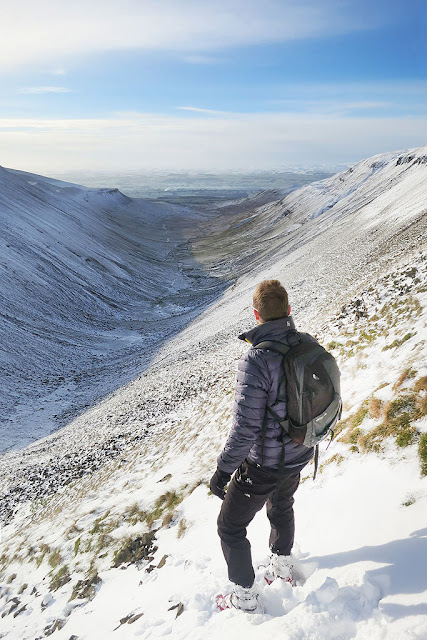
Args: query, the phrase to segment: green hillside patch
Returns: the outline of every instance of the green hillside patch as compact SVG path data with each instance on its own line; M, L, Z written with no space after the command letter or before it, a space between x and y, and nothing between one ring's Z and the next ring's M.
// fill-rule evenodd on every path
M156 520L163 516L164 518L167 514L171 514L182 501L185 495L176 493L175 491L168 491L159 497L155 502L153 510L146 515L146 523L148 527L151 527ZM166 519L165 523L166 526L171 523L167 521Z
M54 574L51 580L49 587L50 591L55 591L57 590L72 580L69 571L68 566L64 565Z
M426 477L427 473L427 432L421 435L418 448L418 453L420 461L421 469L421 474Z
M394 437L397 447L404 448L419 442L418 451L422 473L427 475L427 434L421 435L414 423L421 418L427 415L427 377L425 376L414 381L412 388L406 389L387 404L374 396L371 396L365 400L357 411L338 424L336 433L340 434L339 441L350 446L350 451L357 452L374 452L379 453L383 451L385 440ZM398 390L403 383L414 379L414 373L412 369L406 369L392 389ZM377 420L382 419L381 423L368 431L363 431L361 427L366 418Z

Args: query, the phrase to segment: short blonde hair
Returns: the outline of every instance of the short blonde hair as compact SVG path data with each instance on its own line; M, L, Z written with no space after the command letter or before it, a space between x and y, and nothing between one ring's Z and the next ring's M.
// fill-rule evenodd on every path
M266 280L258 284L253 295L253 307L258 311L261 318L265 321L287 317L289 308L288 295L286 290L278 280Z

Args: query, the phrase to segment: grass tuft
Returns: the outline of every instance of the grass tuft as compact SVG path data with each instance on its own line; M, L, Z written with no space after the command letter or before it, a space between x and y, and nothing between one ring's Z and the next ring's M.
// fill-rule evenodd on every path
M408 340L416 335L416 332L408 332L403 338L399 339L395 339L391 344L387 345L386 345L382 348L382 352L393 348L399 347L404 344Z
M59 550L54 550L50 555L48 559L49 564L53 569L57 567L61 562L61 555Z
M143 522L146 518L147 514L144 510L140 508L139 504L136 502L129 506L125 511L123 515L123 519L127 522L133 526L140 522Z
M52 578L49 587L50 591L56 591L70 581L71 579L67 565L63 565L58 571Z
M341 455L337 453L332 456L324 463L319 466L319 473L322 473L325 468L331 464L335 464L339 465L343 462L345 458Z
M188 527L188 526L187 522L185 518L182 518L179 523L177 534L177 537L180 538L183 536Z
M184 497L182 493L180 494L174 491L168 491L159 497L156 501L154 505L154 509L146 515L146 523L150 528L155 521L161 517L166 513L173 513L176 507L180 504Z
M411 445L415 443L418 438L419 434L415 427L409 426L399 431L399 432L396 436L396 443L398 446L403 448Z
M414 378L416 376L416 372L413 368L408 368L402 373L396 382L393 386L393 390L396 391L401 387L403 383L410 379Z
M414 418L416 414L416 396L407 394L398 396L395 400L391 401L386 410L386 421L391 423L393 422L402 424L403 423L407 424L410 420Z
M383 405L384 405L383 401L376 397L374 396L369 398L368 405L368 416L373 419L376 420L380 419L381 415L383 411Z
M351 443L355 443L351 435L352 434L348 433L358 429L368 415L369 409L369 400L365 400L357 412L346 418L345 420L341 420L337 425L335 429L335 436L346 430L346 434L343 435L340 439L340 441Z
M40 554L36 559L36 564L37 568L39 568L44 559L45 555L50 552L50 546L44 543L40 546Z
M422 391L427 392L427 376L423 376L416 381L414 387L415 392L420 392Z
M418 447L418 455L420 460L421 470L421 475L426 477L427 473L427 432L421 435Z
M80 537L78 538L77 538L74 544L74 557L76 557L79 551L79 549L81 542L81 537Z
M174 520L175 516L175 512L171 511L173 512L168 512L165 516L162 521L162 527L170 527L172 524Z

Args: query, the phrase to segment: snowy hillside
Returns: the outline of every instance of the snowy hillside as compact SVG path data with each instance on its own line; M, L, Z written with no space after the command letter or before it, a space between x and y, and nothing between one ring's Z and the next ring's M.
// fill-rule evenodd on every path
M381 274L404 253L410 254L426 233L426 146L411 152L379 155L331 178L311 184L274 202L271 192L201 212L124 196L118 190L89 189L39 176L0 168L0 296L2 301L0 339L7 348L0 350L3 385L0 391L1 450L24 445L51 432L145 370L161 347L205 309L219 314L217 322L192 326L188 335L192 345L210 338L218 340L217 323L223 326L221 294L233 282L236 297L235 326L226 325L227 340L243 320L248 292L256 278L282 274L291 293L294 309L303 314L304 323L316 326L318 311L342 301L373 275ZM212 310L211 303L217 298L220 304Z
M374 275L383 273L404 254L408 255L424 241L427 233L426 198L427 146L406 153L382 154L363 161L348 170L322 181L313 183L290 194L284 199L255 208L235 218L226 230L222 218L217 221L217 232L193 242L193 255L217 274L242 276L242 272L251 282L260 275L283 274L291 292L295 307L300 311L304 309L310 322L320 304L329 306L330 311L339 300L344 301L350 292L357 293L357 289Z
M32 640L52 635L59 639L150 638L167 636L178 639L277 638L288 640L394 640L427 638L427 581L423 560L426 556L427 460L427 350L426 341L427 261L425 251L426 152L425 148L406 154L390 154L365 161L349 171L290 194L286 199L243 212L224 208L199 221L191 245L192 259L181 245L173 255L184 269L202 263L209 274L234 279L234 283L167 342L161 342L146 372L82 414L62 430L18 452L2 456L2 516L4 520L0 558L0 637ZM207 483L229 428L236 361L246 347L235 339L237 332L252 325L250 309L253 286L264 277L278 277L288 286L297 327L310 330L337 356L341 368L345 412L333 444L321 453L320 475L313 484L310 466L296 495L297 554L305 582L293 589L287 584L263 585L261 566L268 556L267 518L260 513L248 529L265 609L264 616L248 616L238 611L216 612L215 595L229 587L216 529L220 500L208 494Z
M210 279L190 259L189 267L195 274L182 272L173 255L174 249L187 238L189 228L194 233L201 217L186 209L142 200L131 200L115 189L92 190L42 177L0 168L0 295L2 302L0 332L0 343L8 347L0 350L2 385L0 392L1 430L1 449L24 444L47 434L93 402L94 398L117 388L121 382L131 379L148 364L153 352L169 334L183 327L195 307L201 308L222 288L217 281Z
M204 374L213 383L160 420L149 438L128 449L125 455L49 497L34 500L18 513L12 524L3 529L2 624L8 638L44 637L54 630L56 638L147 638L169 636L176 638L233 638L237 632L248 636L319 640L426 638L427 620L427 583L423 559L426 553L427 478L420 475L422 465L427 472L427 349L425 337L427 290L427 267L425 256L373 284L322 326L319 337L337 353L342 371L346 412L336 439L327 452L322 448L320 477L313 484L309 469L296 497L297 554L307 582L293 589L287 584L262 585L262 567L256 572L266 609L265 615L251 617L238 611L215 612L214 596L227 587L225 567L216 535L216 519L220 503L205 486L230 423L232 378L220 379ZM268 556L267 518L260 513L249 528L255 564L262 565ZM104 412L118 412L124 405L137 428L138 383L133 384L102 408ZM198 362L181 362L182 377L189 377Z

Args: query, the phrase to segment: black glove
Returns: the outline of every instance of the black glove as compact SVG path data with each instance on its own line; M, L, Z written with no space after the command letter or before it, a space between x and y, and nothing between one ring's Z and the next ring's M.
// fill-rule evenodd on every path
M222 500L224 499L225 493L224 489L226 485L227 485L231 478L231 474L223 472L217 469L213 475L210 481L210 488L211 492Z

